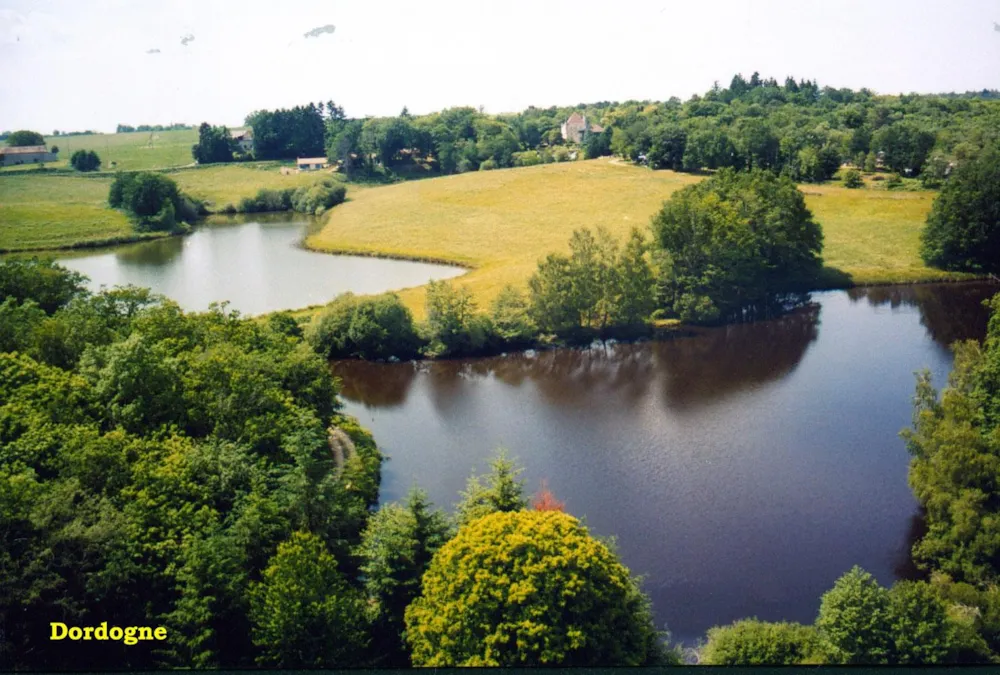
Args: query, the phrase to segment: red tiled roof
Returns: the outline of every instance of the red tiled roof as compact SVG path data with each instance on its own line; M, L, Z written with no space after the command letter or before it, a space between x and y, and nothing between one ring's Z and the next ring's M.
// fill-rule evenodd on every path
M574 112L568 119L566 123L568 125L582 125L584 122L584 117L577 112Z

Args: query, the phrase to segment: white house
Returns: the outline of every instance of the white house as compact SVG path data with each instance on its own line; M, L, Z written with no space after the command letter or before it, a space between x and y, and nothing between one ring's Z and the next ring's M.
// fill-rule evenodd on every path
M240 152L247 154L253 153L254 149L253 129L245 129L243 130L231 130L230 133L231 138L236 142Z

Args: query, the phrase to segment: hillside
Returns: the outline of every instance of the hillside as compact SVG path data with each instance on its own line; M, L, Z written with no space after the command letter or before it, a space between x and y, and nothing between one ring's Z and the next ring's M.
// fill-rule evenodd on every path
M567 241L574 228L604 226L621 238L633 225L645 230L650 218L673 191L701 179L694 175L636 167L604 159L457 175L400 184L361 192L332 212L322 230L307 239L306 245L317 250L373 254L453 262L475 268L460 279L484 305L508 282L524 286L539 260L550 252L567 250ZM934 197L934 192L891 192L873 189L851 190L832 184L802 186L808 205L825 231L824 258L829 269L828 284L838 285L942 279L953 275L925 267L918 258L919 234ZM419 314L423 313L423 290L404 291L403 298Z

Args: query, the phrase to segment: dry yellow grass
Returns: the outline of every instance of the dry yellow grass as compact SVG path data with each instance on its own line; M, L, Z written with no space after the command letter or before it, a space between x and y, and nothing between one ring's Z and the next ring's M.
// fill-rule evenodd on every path
M372 254L447 261L475 268L455 282L468 287L484 307L507 282L523 286L546 253L566 250L573 229L603 225L620 238L634 225L643 229L674 190L698 181L700 177L666 171L652 171L599 159L588 161L458 175L365 190L331 212L324 227L306 240L307 246L318 250ZM802 187L808 204L826 234L825 263L850 276L853 283L927 280L954 276L924 267L918 256L919 236L934 193L852 190L832 185ZM423 314L423 289L411 289L400 294L418 316Z

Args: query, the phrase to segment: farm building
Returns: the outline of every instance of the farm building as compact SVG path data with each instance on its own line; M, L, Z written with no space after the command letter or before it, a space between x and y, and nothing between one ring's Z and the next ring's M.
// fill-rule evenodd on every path
M582 143L587 133L600 133L604 131L602 126L589 122L586 116L575 111L561 126L561 132L562 138L568 142L575 143Z
M305 171L320 170L326 168L328 165L328 160L324 157L319 157L315 158L297 158L297 168L301 171Z
M57 161L58 157L57 153L49 152L48 148L44 145L39 145L35 146L24 146L0 147L0 166L9 166L25 164Z
M245 129L243 130L231 130L230 133L232 139L236 142L240 152L247 154L253 153L254 149L253 129Z

